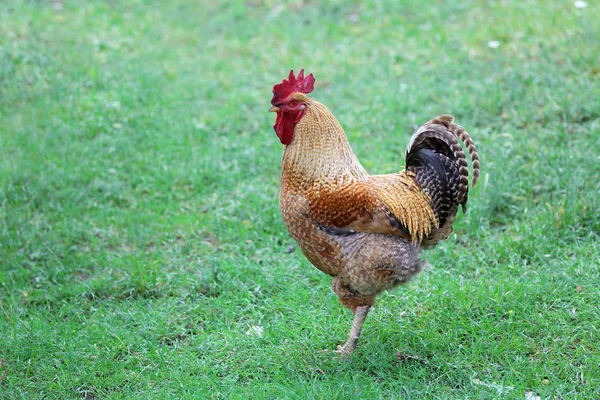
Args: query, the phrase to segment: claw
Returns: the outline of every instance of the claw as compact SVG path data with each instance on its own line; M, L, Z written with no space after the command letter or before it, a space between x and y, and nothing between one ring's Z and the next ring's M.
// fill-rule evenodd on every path
M335 351L339 356L343 357L350 356L353 352L356 347L355 345L354 348L344 345L345 346L339 345L338 345L336 350Z

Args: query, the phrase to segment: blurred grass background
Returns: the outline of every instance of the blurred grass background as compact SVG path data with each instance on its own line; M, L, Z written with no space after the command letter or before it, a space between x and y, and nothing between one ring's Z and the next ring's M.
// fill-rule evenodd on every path
M600 196L600 8L594 3L563 1L434 1L421 4L407 1L320 2L306 1L7 1L0 2L0 355L0 397L5 398L493 398L599 398ZM293 246L279 215L277 195L281 146L271 127L274 116L267 113L272 88L293 68L313 72L318 82L312 95L330 108L342 123L362 164L374 174L401 170L404 149L415 127L437 115L451 112L476 140L482 160L482 180L470 196L470 211L459 219L454 237L424 255L434 267L409 285L382 297L366 325L359 351L349 360L321 352L343 342L351 318L329 289L330 279L312 267ZM417 360L398 362L395 352L416 355Z

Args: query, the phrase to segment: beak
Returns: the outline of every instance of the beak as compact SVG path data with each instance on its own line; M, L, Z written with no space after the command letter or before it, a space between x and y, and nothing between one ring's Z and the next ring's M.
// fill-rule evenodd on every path
M271 106L273 107L270 107L268 111L271 112L279 112L280 110L280 108L275 106Z

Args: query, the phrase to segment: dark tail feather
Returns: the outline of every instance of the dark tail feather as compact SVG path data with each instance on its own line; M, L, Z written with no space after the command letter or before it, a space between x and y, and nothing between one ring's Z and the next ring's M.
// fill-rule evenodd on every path
M454 221L459 203L465 213L468 196L469 176L466 156L458 140L459 139L464 142L471 156L473 164L473 186L475 185L479 175L479 164L477 150L469 134L461 127L454 123L452 115L443 115L432 120L420 127L412 136L406 154L406 169L416 174L416 180L427 194L432 198L432 206L438 221L438 229L444 232L440 236L447 236L451 231L450 225Z
M438 226L443 226L447 220L450 209L449 205L452 203L452 192L444 164L441 157L446 157L428 148L424 147L407 154L406 161L407 169L416 174L416 180L423 189L432 199L432 207L438 221Z

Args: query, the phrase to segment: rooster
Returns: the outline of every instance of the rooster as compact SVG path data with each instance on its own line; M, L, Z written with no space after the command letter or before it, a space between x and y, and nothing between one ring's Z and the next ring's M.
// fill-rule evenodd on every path
M351 354L357 346L364 321L378 294L406 282L423 268L425 262L419 259L420 248L433 246L450 235L459 206L466 212L469 185L467 160L458 138L465 144L472 161L474 187L479 176L479 161L476 147L468 133L460 126L454 123L452 115L442 115L421 126L411 137L405 156L405 170L387 175L369 175L353 152L343 129L332 113L326 106L307 96L313 90L315 80L312 74L304 77L304 69L296 77L292 69L288 78L273 87L272 107L268 110L277 114L274 129L284 147L281 169L280 207L286 227L308 260L317 268L332 277L332 287L341 302L353 312L354 318L348 340L336 350L342 354Z

